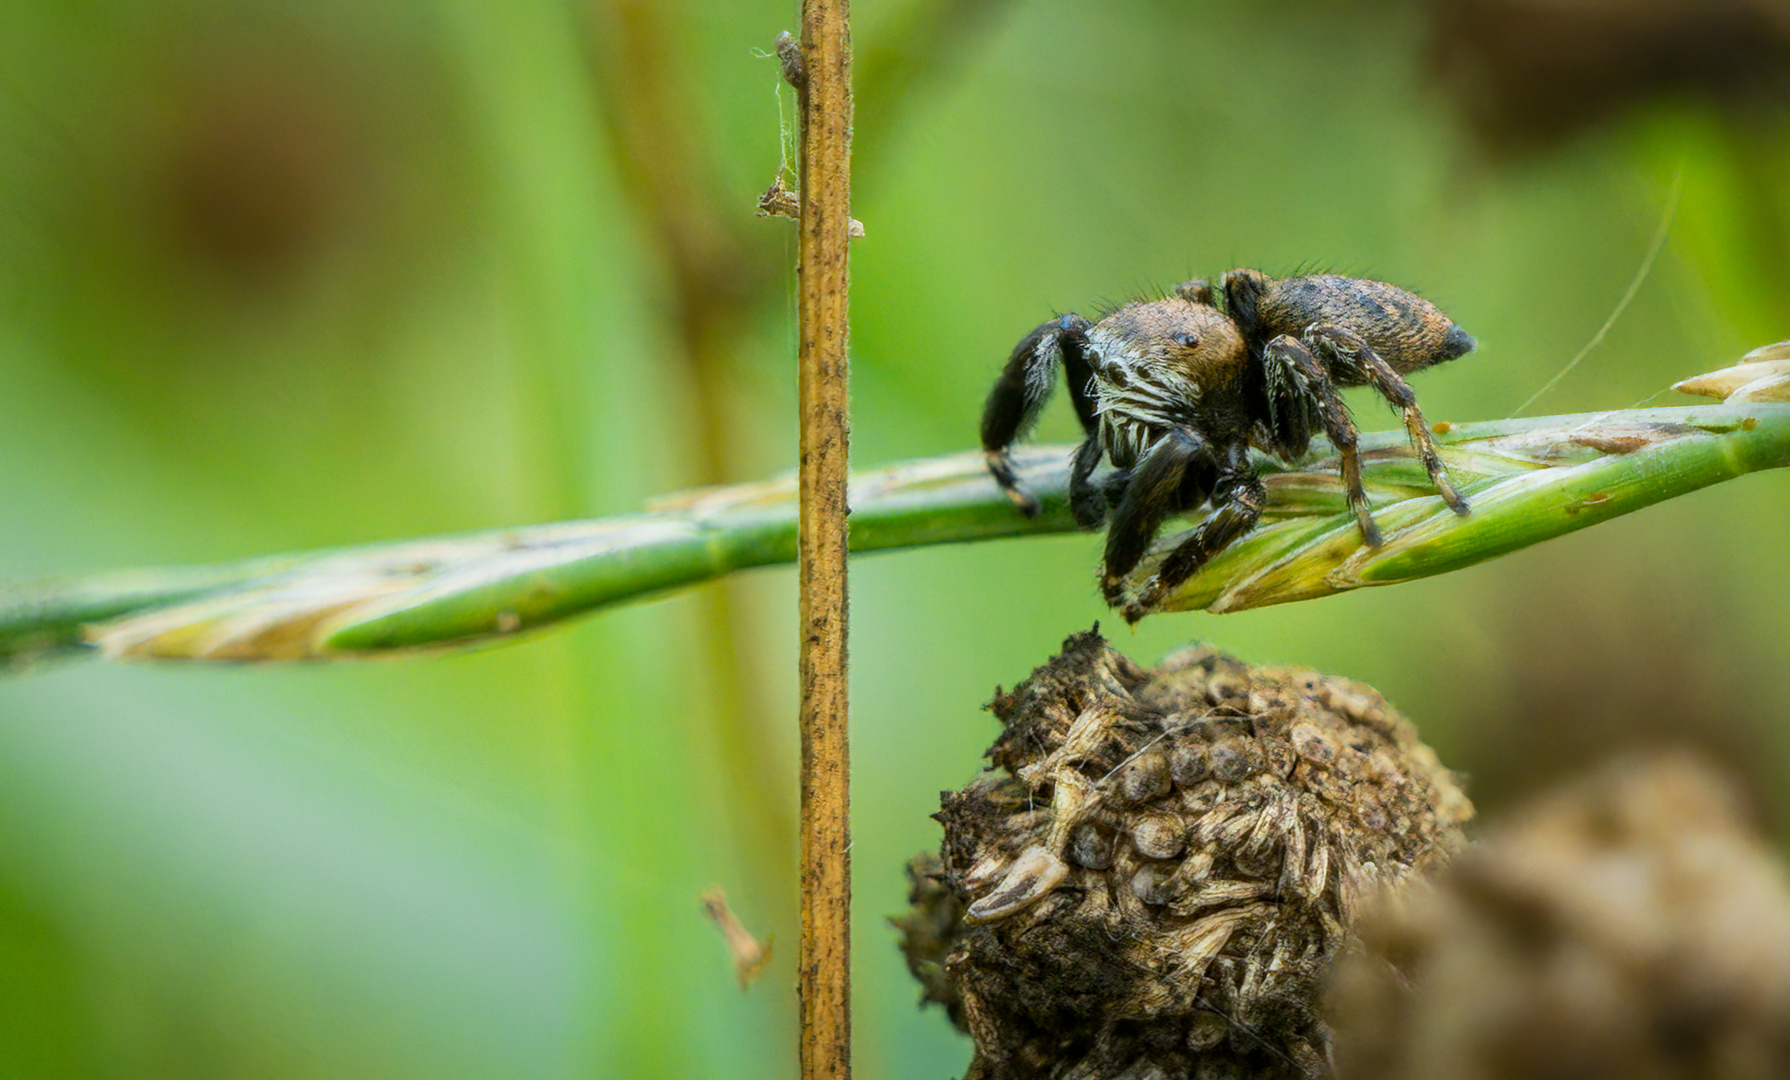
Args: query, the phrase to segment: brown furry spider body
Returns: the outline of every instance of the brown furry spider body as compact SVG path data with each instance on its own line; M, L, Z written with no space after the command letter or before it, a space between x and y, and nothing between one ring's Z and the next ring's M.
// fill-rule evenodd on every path
M1084 528L1094 529L1110 517L1102 578L1105 599L1132 623L1154 608L1208 560L1253 528L1265 507L1266 492L1247 454L1251 445L1291 463L1306 455L1313 433L1321 430L1340 453L1342 479L1366 544L1381 543L1361 482L1355 424L1338 391L1344 387L1370 385L1402 413L1411 441L1442 499L1460 515L1469 509L1450 482L1404 375L1471 352L1477 342L1432 304L1405 290L1377 281L1322 274L1275 279L1254 270L1235 268L1211 284L1203 280L1184 283L1167 299L1127 303L1094 322L1073 313L1047 321L1018 343L986 403L980 434L991 472L1022 513L1037 515L1038 501L1017 479L1007 450L1037 418L1062 367L1086 438L1073 460L1069 487L1072 512ZM1165 520L1211 501L1212 512L1130 597L1124 587ZM1091 478L1104 457L1115 470L1100 485Z

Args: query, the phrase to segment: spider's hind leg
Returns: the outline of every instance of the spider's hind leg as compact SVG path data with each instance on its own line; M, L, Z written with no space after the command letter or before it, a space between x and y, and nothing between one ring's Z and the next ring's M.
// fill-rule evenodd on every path
M1064 367L1079 420L1090 435L1095 431L1094 403L1086 387L1092 374L1085 355L1088 320L1076 315L1064 315L1038 326L1017 344L986 401L981 427L981 440L991 474L1020 511L1029 517L1036 517L1040 510L1036 496L1018 479L1008 448L1033 425L1053 390L1058 366Z
M1268 342L1262 351L1273 427L1292 426L1279 418L1283 415L1301 417L1315 413L1328 439L1340 453L1342 478L1348 502L1355 515L1365 543L1372 548L1381 545L1381 535L1371 515L1362 482L1357 447L1358 435L1352 416L1323 364L1304 343L1285 333ZM1283 442L1283 454L1296 448Z
M1470 511L1466 500L1457 492L1447 474L1428 425L1418 407L1415 394L1405 379L1356 334L1342 327L1331 324L1317 324L1307 329L1305 340L1307 344L1319 344L1344 364L1355 369L1350 380L1371 386L1401 413L1409 438L1440 496L1455 513L1465 515Z

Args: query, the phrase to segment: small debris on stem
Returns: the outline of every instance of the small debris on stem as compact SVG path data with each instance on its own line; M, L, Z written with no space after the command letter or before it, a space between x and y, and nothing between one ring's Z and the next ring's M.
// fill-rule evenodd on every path
M743 992L760 977L771 956L772 941L769 937L762 943L745 928L730 908L723 890L716 888L704 893L701 898L704 911L722 933L732 955L736 976Z

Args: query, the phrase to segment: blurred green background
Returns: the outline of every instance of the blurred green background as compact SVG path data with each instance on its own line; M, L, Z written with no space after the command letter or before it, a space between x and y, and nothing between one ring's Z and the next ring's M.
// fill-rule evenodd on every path
M751 216L794 110L766 53L793 5L689 0L57 3L25 0L0 12L0 582L627 511L654 491L768 475L794 463L793 227ZM0 1075L32 1077L768 1077L794 1074L795 579L781 569L600 617L508 649L363 666L242 669L73 665L0 682ZM864 465L973 447L982 396L1015 340L1045 318L1231 267L1322 267L1420 288L1480 339L1480 352L1417 380L1430 420L1506 417L1592 339L1635 273L1678 184L1682 190L1665 250L1609 338L1529 413L1621 408L1790 332L1790 126L1757 100L1648 79L1546 132L1497 103L1498 42L1451 3L898 2L859 4L853 459ZM1114 639L1145 662L1198 637L1254 660L1305 664L1371 682L1407 711L1489 811L1615 743L1684 738L1738 763L1780 825L1790 764L1790 478L1754 477L1441 580L1240 615L1156 617ZM971 779L994 729L979 706L1104 614L1092 583L1100 540L1078 536L877 556L852 567L857 1064L865 1080L955 1075L969 1050L938 1013L923 1014L882 917L904 907L903 860L936 842L937 792ZM697 897L714 884L778 951L763 982L743 995ZM1521 78L1556 122L1586 90ZM1069 440L1074 421L1059 402L1039 437ZM1392 427L1392 414L1361 399L1363 427Z

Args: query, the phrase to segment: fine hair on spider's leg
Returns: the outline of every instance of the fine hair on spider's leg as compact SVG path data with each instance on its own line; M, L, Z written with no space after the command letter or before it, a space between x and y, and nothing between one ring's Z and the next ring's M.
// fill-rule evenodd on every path
M1018 479L1007 449L1035 423L1053 390L1058 366L1064 367L1077 415L1086 433L1092 436L1096 429L1095 405L1087 390L1092 374L1085 355L1085 333L1090 324L1081 316L1064 315L1038 326L1017 344L988 397L982 418L981 437L990 472L1018 509L1029 518L1039 515L1039 500Z
M1123 579L1138 565L1162 523L1170 516L1196 506L1206 499L1214 483L1211 447L1201 436L1185 428L1175 428L1163 436L1151 448L1133 472L1109 524L1102 580L1102 591L1109 605L1117 607L1123 599Z
M1284 334L1267 343L1263 351L1263 360L1268 378L1271 407L1290 411L1304 409L1308 415L1315 411L1329 440L1339 452L1342 478L1350 507L1354 512L1365 543L1371 547L1378 547L1383 540L1371 515L1362 481L1357 446L1357 430L1349 410L1318 360L1306 346L1290 335Z

